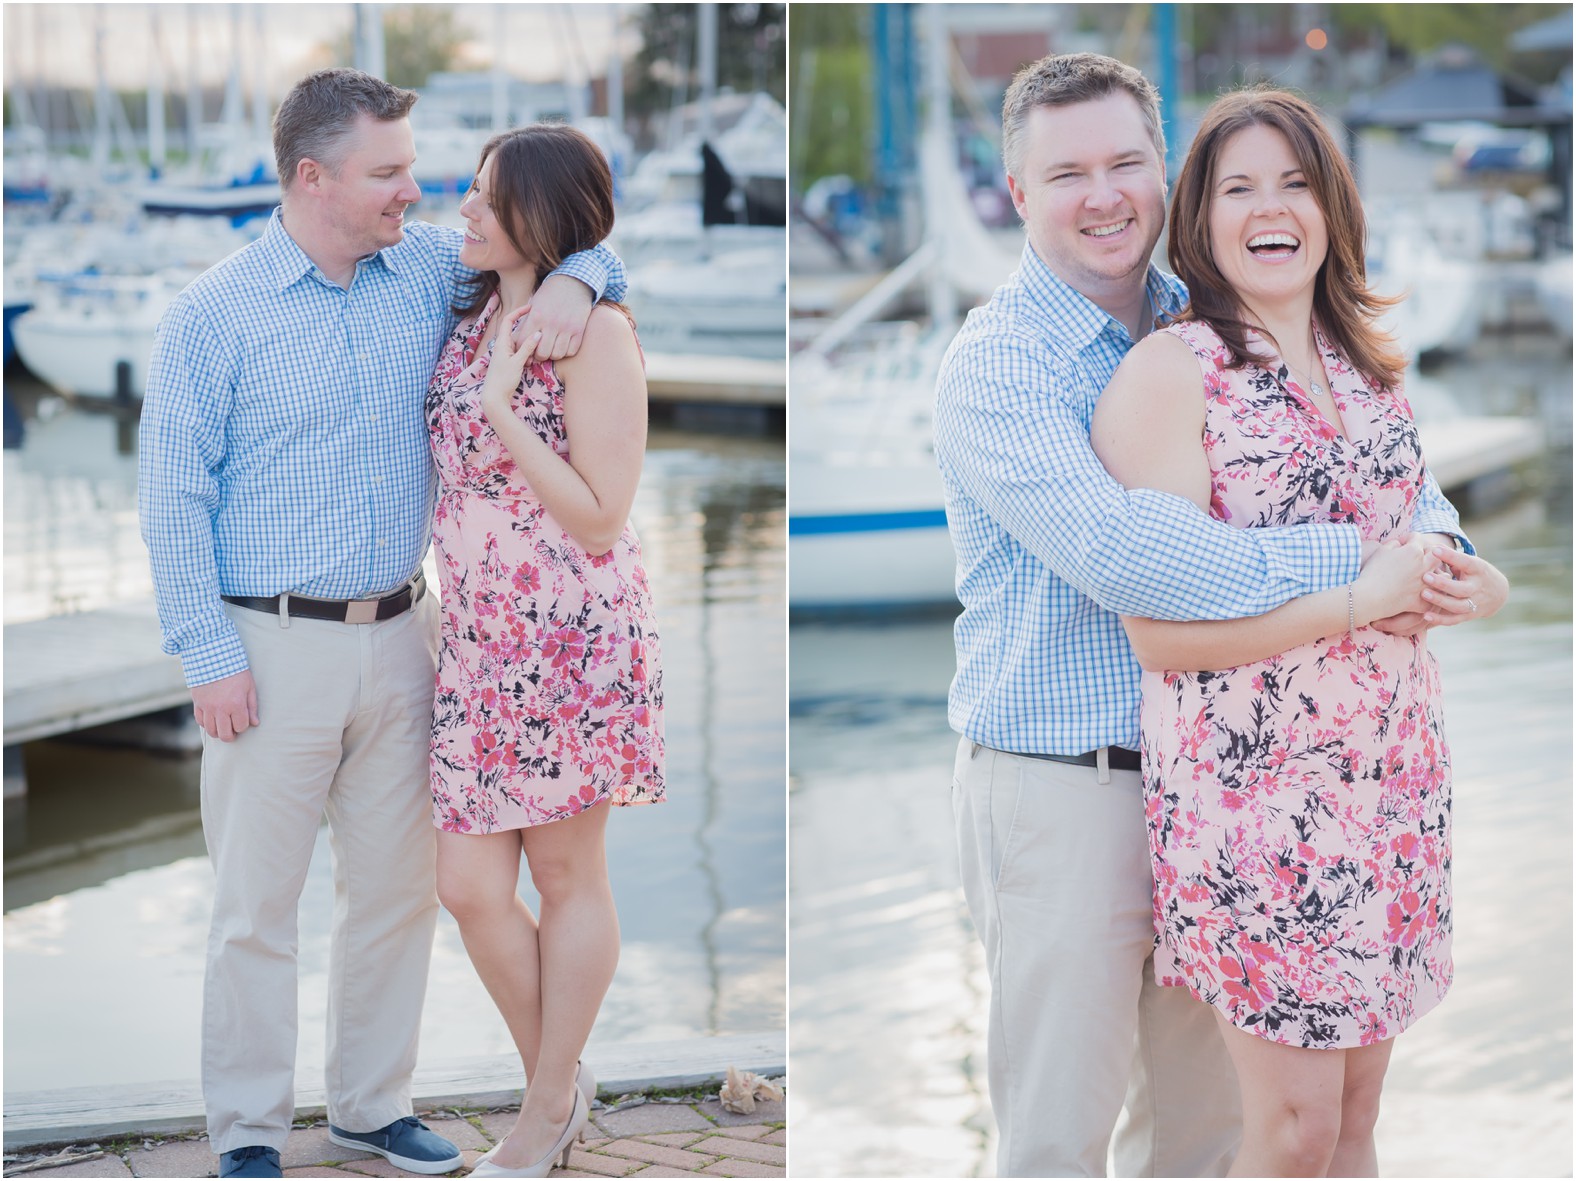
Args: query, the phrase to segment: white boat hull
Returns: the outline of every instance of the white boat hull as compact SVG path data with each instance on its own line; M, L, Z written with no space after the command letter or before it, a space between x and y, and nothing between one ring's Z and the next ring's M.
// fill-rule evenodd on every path
M140 398L146 386L147 368L153 345L156 321L141 323L91 322L91 318L76 316L55 316L36 310L18 317L12 327L18 356L33 374L60 392L91 398L112 398L115 392L117 364L123 360L131 364L131 397Z
M933 464L893 466L828 464L811 455L794 455L791 462L789 600L795 610L956 604L954 580L955 556L946 525L940 476Z

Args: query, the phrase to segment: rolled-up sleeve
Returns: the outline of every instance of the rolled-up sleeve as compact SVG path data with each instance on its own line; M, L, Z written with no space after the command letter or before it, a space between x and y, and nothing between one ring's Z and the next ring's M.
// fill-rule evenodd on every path
M589 250L572 254L550 273L557 275L564 275L578 279L591 288L595 300L607 299L620 303L628 293L627 278L623 260L603 242Z
M1424 478L1415 508L1412 524L1412 532L1450 534L1459 538L1465 551L1470 554L1477 553L1462 529L1457 510L1443 493L1432 473L1425 468Z

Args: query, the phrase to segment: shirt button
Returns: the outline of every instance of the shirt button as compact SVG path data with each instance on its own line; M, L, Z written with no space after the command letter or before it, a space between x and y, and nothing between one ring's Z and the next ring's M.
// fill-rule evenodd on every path
M366 352L356 353L356 359L361 362L366 362L369 360L369 356Z

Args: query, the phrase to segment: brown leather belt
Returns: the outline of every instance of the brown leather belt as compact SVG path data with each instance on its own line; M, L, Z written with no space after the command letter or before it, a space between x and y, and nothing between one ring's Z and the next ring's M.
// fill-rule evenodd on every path
M1098 750L1081 754L1069 755L1011 752L1018 757L1060 762L1093 768L1098 766ZM1128 771L1141 771L1141 758L1138 752L1117 746L1104 748L1108 753L1108 766L1112 769Z
M308 618L355 624L367 624L393 618L411 609L424 595L426 586L423 574L419 571L409 582L394 592L376 599L340 600L325 600L300 596L288 593L273 597L221 596L223 601L252 610L293 617Z

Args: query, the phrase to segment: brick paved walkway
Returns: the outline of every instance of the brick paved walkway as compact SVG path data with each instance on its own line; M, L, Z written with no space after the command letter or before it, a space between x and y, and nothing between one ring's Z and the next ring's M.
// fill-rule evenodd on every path
M713 1091L712 1097L690 1096L677 1100L625 1101L593 1110L586 1142L572 1152L568 1170L554 1170L553 1177L784 1177L786 1173L786 1116L784 1103L759 1103L748 1117L723 1110ZM26 1178L87 1177L197 1178L215 1176L218 1163L204 1136L159 1142L148 1140L74 1147L37 1155L102 1152L93 1159L27 1171ZM378 1156L356 1152L329 1142L326 1122L294 1128L281 1158L285 1177L413 1177ZM435 1112L422 1116L430 1128L455 1142L464 1153L466 1170L514 1124L514 1110L470 1113ZM6 1175L29 1158L7 1154Z

